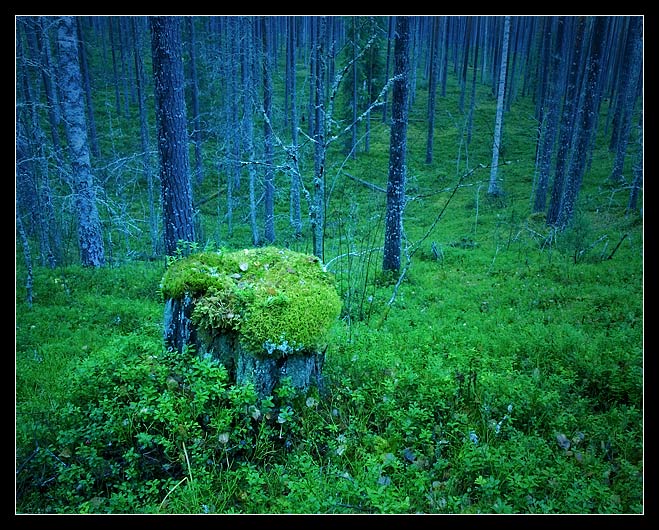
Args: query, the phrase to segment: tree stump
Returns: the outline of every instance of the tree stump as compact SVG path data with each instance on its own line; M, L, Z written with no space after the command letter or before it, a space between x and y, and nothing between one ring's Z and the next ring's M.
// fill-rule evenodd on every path
M273 247L231 252L205 252L174 261L168 268L162 282L162 291L166 301L164 313L164 337L167 348L182 353L191 349L201 356L210 356L222 363L237 384L252 384L260 398L270 395L281 380L287 377L294 388L305 393L313 383L322 391L322 368L326 349L327 332L340 314L341 304L332 275L325 271L317 257Z

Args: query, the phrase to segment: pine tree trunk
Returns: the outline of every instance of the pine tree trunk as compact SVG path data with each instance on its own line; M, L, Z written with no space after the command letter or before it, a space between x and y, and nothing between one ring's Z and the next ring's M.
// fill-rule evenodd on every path
M89 143L92 155L96 157L100 157L100 150L94 115L91 81L89 74L89 68L87 62L87 54L83 32L80 17L76 17L76 23L78 39L79 52L81 73L85 92L85 102L87 111L88 133Z
M637 83L642 63L643 46L642 35L643 24L640 16L633 16L630 21L627 48L625 55L625 69L623 73L620 91L621 103L620 130L616 146L616 154L612 171L609 180L613 183L620 183L623 178L623 169L626 156L637 92Z
M638 196L643 184L643 124L642 113L639 118L639 123L638 127L639 131L639 148L633 167L633 177L627 209L628 212L637 209Z
M105 254L99 214L97 208L95 186L91 168L83 94L82 78L79 61L78 38L74 17L61 17L59 21L58 36L60 59L60 77L62 100L62 108L73 173L73 179L78 218L78 234L81 262L85 266L99 267L105 264Z
M264 200L265 207L264 238L270 245L275 242L274 208L275 185L274 180L274 152L272 124L273 115L272 110L273 85L272 78L272 29L269 17L263 17L261 21L261 27L263 43L263 101L264 111L267 118L264 122L265 193Z
M480 24L480 17L477 17L476 26L474 33L475 44L474 49L474 62L472 76L471 95L470 106L467 129L467 147L471 144L473 129L473 119L475 110L477 77L479 49L478 40Z
M191 91L190 98L192 105L192 120L193 126L192 139L195 155L195 168L194 172L197 183L202 183L204 177L203 172L201 148L202 144L201 137L201 121L199 107L199 89L197 72L195 51L196 47L196 37L194 23L194 17L187 18L190 35L190 71Z
M313 254L324 261L324 232L325 200L325 158L326 154L325 123L325 82L326 66L324 46L326 38L326 17L320 17L318 21L316 44L314 52L315 58L314 96L315 100L314 131L314 157L313 202L310 214L313 239Z
M599 77L601 66L603 44L605 33L606 17L595 17L593 27L585 81L582 85L582 103L578 112L578 118L580 125L576 130L576 136L573 140L574 147L571 157L571 161L565 182L558 221L558 229L564 229L572 219L577 198L581 185L587 159L587 151L591 144L591 138L594 133L594 125L596 121L596 111L600 95L599 84Z
M239 163L241 147L239 107L240 95L237 84L240 76L239 65L236 59L239 55L240 51L238 46L240 33L239 26L239 20L235 17L229 17L227 21L227 33L229 40L228 47L229 51L227 65L229 73L228 77L229 111L229 129L228 133L229 139L227 170L227 214L226 212L228 236L233 237L234 191L239 187L240 177L240 168Z
M396 18L394 61L395 61L394 76L399 77L394 83L392 101L392 116L389 169L386 209L383 266L383 271L399 271L401 263L402 225L402 217L405 204L406 182L406 162L408 107L409 75L409 17L402 16Z
M533 207L533 212L541 212L545 210L546 206L547 193L554 150L557 126L558 124L560 95L563 90L563 70L562 66L564 54L566 48L564 40L565 31L565 17L559 17L555 34L555 48L551 55L549 70L549 91L546 98L543 113L544 118L541 127L540 141L538 157L538 179L535 191L535 197Z
M556 156L554 178L549 207L546 221L548 225L557 225L562 201L571 144L579 93L578 89L579 69L583 53L585 33L585 17L578 17L570 67L566 84L565 95L563 101L558 142L558 148Z
M460 77L460 82L461 88L459 100L459 109L462 114L464 114L464 105L467 86L467 75L469 60L469 53L471 41L472 23L472 17L468 16L466 19L466 24L464 40L463 62Z
M244 43L242 57L243 96L244 118L244 138L245 144L244 149L248 163L249 199L249 218L252 235L252 243L255 247L260 245L260 235L257 222L256 209L256 174L254 144L254 101L253 60L254 54L252 46L253 36L253 20L249 17L242 17L241 22L243 27Z
M432 28L430 44L429 86L428 89L428 126L425 164L431 164L433 160L434 137L435 117L435 110L437 82L437 52L438 50L437 41L439 37L439 17L434 17L432 23Z
M47 24L43 17L39 17L38 23L39 29L37 36L41 60L42 75L48 110L49 121L53 146L53 150L58 160L61 152L61 143L59 135L59 127L61 118L59 107L59 99L57 95L55 74L55 70L52 66L52 61L50 45L47 29Z
M296 63L296 19L293 17L288 17L288 41L290 61L290 73L289 71L290 85L291 131L291 141L293 149L296 150L298 145L298 132L299 122L297 110L296 79L297 72ZM290 176L290 221L295 237L300 237L302 230L300 195L300 180L298 171L292 170Z
M25 286L26 292L26 303L31 309L33 300L33 273L31 252L29 246L29 242L25 232L19 211L17 206L15 214L16 216L16 225L17 239L20 240L23 249L23 253L26 269L26 282Z
M147 192L149 227L152 257L158 256L160 247L158 239L158 224L155 201L153 170L151 163L150 151L149 130L146 103L144 67L142 57L141 35L138 28L136 19L132 18L133 49L134 57L138 108L140 120L140 137L142 153L142 167L147 185Z
M355 19L354 15L351 19L353 37L352 48L352 73L353 77L352 82L352 109L351 146L350 153L352 160L356 159L357 137L358 96L357 84L358 82L357 69L356 53L357 43L357 35L356 28Z
M194 242L195 238L190 173L186 107L184 89L185 83L183 70L180 20L176 17L149 17L152 36L152 48L160 170L165 244L166 255L171 256L176 254L179 242Z
M395 17L389 16L388 19L388 27L387 50L385 64L385 80L389 80L389 74L391 51L391 47L394 39L394 35ZM382 115L382 122L385 123L387 122L388 103L388 90L385 94Z

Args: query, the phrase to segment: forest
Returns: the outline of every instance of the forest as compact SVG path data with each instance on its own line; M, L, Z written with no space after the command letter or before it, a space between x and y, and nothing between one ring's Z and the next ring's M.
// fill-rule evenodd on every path
M15 514L190 514L631 514L645 514L644 447L644 16L20 16L15 19Z

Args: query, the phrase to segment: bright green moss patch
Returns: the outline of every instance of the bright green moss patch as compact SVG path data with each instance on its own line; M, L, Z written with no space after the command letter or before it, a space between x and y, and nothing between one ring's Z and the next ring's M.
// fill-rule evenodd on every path
M225 253L205 252L175 261L170 265L164 275L161 285L162 292L165 299L172 298L181 298L186 294L194 297L206 293L210 287L222 289L230 285L230 280L226 274L222 272L228 269L233 265Z
M194 255L174 262L164 275L161 287L165 298L181 298L187 294L195 299L195 308L192 315L193 322L211 336L226 330L239 332L242 344L256 354L279 356L287 355L300 351L312 351L323 347L328 329L340 314L341 302L335 287L333 275L325 271L316 257L275 247L268 247L230 252L208 252Z

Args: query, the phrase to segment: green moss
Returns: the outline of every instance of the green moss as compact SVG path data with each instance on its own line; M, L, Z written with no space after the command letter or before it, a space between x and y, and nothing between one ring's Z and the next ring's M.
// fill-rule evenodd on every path
M161 283L161 289L165 299L174 298L181 298L186 294L194 297L204 294L212 287L222 290L229 286L231 280L223 271L227 270L232 265L226 253L205 252L174 261L167 269Z
M321 348L325 341L328 329L340 314L341 302L336 290L333 275L325 271L316 257L274 247L267 247L231 252L208 252L194 255L177 261L171 265L163 278L161 288L165 298L181 298L187 294L196 300L192 317L195 324L212 336L220 331L233 330L239 333L243 345L255 354L279 356Z

